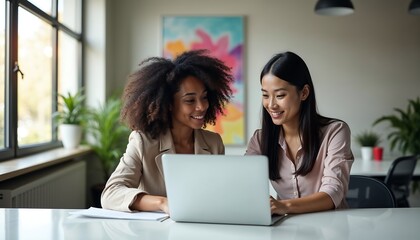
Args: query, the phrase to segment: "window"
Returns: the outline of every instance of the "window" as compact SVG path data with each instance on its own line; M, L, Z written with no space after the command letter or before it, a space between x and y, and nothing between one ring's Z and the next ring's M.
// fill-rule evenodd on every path
M0 5L0 61L0 149L4 149L6 147L5 143L5 86L5 67L6 47L5 43L6 29L5 30L6 19L5 6L7 5L3 1Z
M57 136L57 127L52 120L52 114L57 108L57 93L75 92L82 87L82 0L0 0L0 154L0 160L8 159L25 155L60 146Z

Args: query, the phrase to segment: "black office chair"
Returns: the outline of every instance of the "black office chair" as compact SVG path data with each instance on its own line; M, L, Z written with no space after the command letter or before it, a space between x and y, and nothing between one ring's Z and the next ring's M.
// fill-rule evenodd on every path
M404 156L398 158L394 160L385 178L384 182L392 191L395 197L397 203L397 207L409 207L408 197L410 193L410 183L412 179L414 170L416 166L417 160L417 156Z
M396 202L393 194L389 188L382 182L374 178L365 176L357 175L350 175L349 187L347 195L346 200L350 208L392 208L396 207Z

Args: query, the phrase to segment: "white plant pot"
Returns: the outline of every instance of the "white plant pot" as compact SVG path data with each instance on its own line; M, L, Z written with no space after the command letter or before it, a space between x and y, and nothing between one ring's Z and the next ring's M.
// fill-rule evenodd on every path
M78 147L81 141L82 135L82 128L80 125L68 124L61 124L59 127L61 138L63 145L64 148L69 149L73 149Z
M361 147L361 155L363 160L365 161L369 161L373 159L373 147Z

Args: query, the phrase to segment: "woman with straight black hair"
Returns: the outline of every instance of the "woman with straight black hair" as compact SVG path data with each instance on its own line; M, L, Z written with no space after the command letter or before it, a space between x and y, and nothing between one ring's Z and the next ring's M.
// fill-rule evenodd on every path
M351 149L350 129L346 123L338 119L324 117L317 112L317 108L314 88L309 70L302 58L291 52L278 53L269 60L262 70L260 77L262 96L262 128L255 131L248 145L246 154L253 155L259 154L266 155L269 160L269 176L273 187L277 193L277 199L270 197L272 214L280 214L313 212L347 207L345 199L348 188L349 174L354 159Z

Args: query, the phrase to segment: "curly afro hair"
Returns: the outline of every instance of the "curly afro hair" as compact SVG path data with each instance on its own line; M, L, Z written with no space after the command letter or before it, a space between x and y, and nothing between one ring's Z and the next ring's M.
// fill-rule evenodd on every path
M205 118L205 124L215 124L216 117L220 114L224 114L224 106L230 101L232 94L231 86L233 79L230 69L219 59L209 56L207 50L196 50L185 52L173 60L157 57L152 57L142 61L139 65L140 69L130 75L123 94L123 107L121 111L121 120L129 126L133 131L140 131L146 134L152 138L156 138L161 134L165 132L172 127L172 121L170 109L175 93L178 92L181 81L187 77L192 76L202 81L206 88L209 105Z

